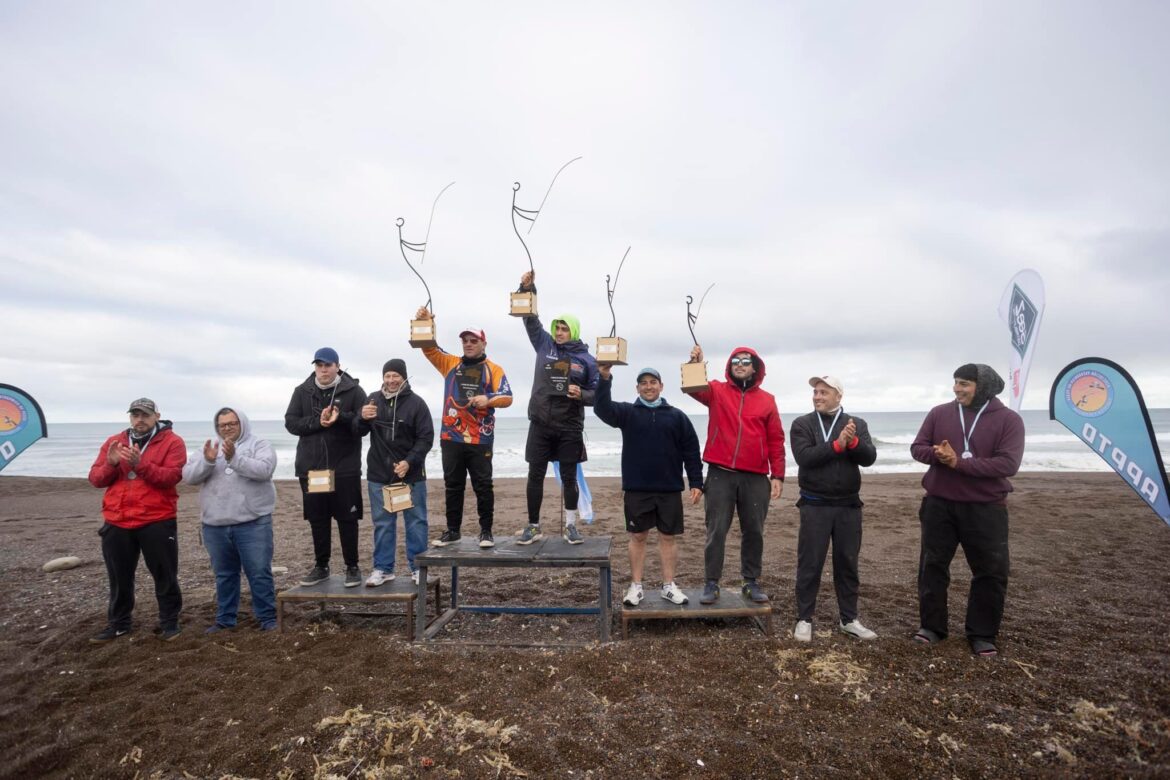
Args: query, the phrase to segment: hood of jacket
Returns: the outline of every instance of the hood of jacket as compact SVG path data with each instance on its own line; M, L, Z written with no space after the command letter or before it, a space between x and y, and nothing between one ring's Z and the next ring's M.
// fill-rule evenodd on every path
M578 318L569 314L560 314L550 321L549 330L555 341L556 333L556 323L563 322L569 327L571 340L578 340L580 337L580 324Z
M764 362L753 348L745 347L736 347L729 355L725 367L725 375L726 379L730 384L737 385L736 381L731 372L731 359L738 354L746 352L752 356L753 362L756 370L749 388L762 386L766 373L766 367Z
M972 399L971 408L978 409L987 401L1001 393L1005 387L1005 382L994 369L985 364L975 364L977 373L976 384L976 390Z
M225 405L222 410L214 415L212 421L212 428L216 436L222 440L218 430L217 423L219 415L226 411L230 411L238 417L240 424L240 434L235 443L237 447L244 445L249 442L252 432L249 419L245 413L235 406L229 405Z

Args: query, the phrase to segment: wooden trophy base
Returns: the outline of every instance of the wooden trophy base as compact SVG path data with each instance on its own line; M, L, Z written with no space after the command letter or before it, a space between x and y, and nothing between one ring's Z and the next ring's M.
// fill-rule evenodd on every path
M334 492L335 488L335 472L331 469L324 470L310 470L307 474L307 492L312 493L327 493Z
M596 363L604 365L618 365L623 366L628 365L627 358L627 341L620 337L599 337L597 341L596 354Z
M701 391L708 389L707 366L706 362L701 363L689 362L681 365L681 391L688 393Z
M518 317L536 316L538 315L536 294L532 292L512 292L510 299L510 315Z
M433 319L412 320L410 326L410 334L409 343L411 347L418 348L432 348L437 346L435 331L435 323Z
M397 483L383 486L383 497L385 510L390 513L396 513L413 507L410 487L403 483Z

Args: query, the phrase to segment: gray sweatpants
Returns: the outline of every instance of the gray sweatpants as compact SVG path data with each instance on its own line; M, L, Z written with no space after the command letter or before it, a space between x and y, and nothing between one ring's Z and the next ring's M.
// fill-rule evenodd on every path
M733 516L738 511L742 538L741 547L741 572L744 579L756 579L762 574L763 530L769 506L771 487L768 477L762 474L728 470L712 465L706 483L705 517L706 521L705 576L707 580L719 580L723 570L726 537L730 529Z

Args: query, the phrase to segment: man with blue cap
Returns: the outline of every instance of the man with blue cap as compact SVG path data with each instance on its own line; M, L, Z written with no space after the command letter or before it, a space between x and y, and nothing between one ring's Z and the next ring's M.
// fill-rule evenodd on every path
M675 538L683 533L682 473L685 467L690 488L690 503L697 504L702 495L703 481L702 464L697 435L688 417L661 397L662 387L661 374L653 368L644 368L637 375L637 399L632 403L612 401L611 365L601 365L594 407L595 414L605 423L622 431L622 483L626 527L628 532L632 580L623 599L625 606L637 606L643 599L642 579L647 538L651 529L658 529L663 579L660 597L675 604L685 604L689 599L673 581L678 554Z
M285 429L298 438L295 461L295 472L301 484L305 518L311 526L315 560L313 568L301 581L301 585L312 585L328 579L331 554L331 520L336 519L346 569L344 583L346 587L357 587L363 582L358 562L358 522L363 513L361 482L361 435L357 428L366 395L357 381L339 367L339 355L332 347L317 349L313 359L314 371L294 391L285 415ZM333 490L326 492L309 491L309 471L327 470L333 472Z

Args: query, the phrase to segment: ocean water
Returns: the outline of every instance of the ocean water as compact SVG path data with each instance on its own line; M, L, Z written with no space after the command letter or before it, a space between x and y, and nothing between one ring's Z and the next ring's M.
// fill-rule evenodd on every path
M103 439L127 426L125 422L50 424L48 438L40 440L0 472L0 477L19 476L86 477ZM1023 411L1027 439L1021 471L1110 471L1104 461L1059 423L1049 420L1046 411ZM878 462L865 473L920 473L926 467L910 458L909 449L926 412L856 413L868 423L878 449ZM528 421L520 417L498 417L496 432L494 475L498 477L522 477L528 472L523 457ZM585 465L586 475L620 476L621 433L603 424L591 414L587 417L586 437L589 460ZM296 439L285 431L281 420L253 421L254 431L274 444L279 460L276 478L292 480ZM189 451L195 451L212 433L209 421L175 421L175 430L187 442ZM1170 408L1149 411L1160 448L1165 452L1170 446ZM427 459L428 478L440 478L442 473L437 443ZM708 423L706 415L691 416L702 444ZM798 471L788 451L787 473L794 474Z

